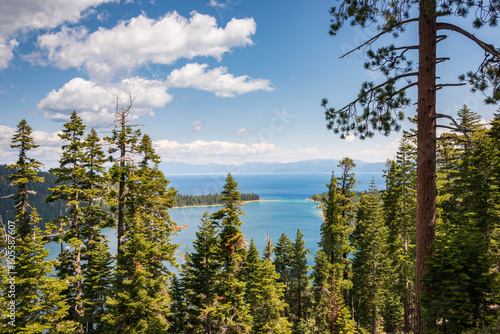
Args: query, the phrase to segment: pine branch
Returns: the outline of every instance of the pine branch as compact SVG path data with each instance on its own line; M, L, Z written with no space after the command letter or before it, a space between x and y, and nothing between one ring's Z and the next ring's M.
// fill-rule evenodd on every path
M391 29L384 29L382 32L371 38L354 49L341 56L339 59L343 58L348 55L364 47L372 44L379 38L385 34L392 31L392 28L399 26L401 26L408 23L414 22L418 22L418 18L413 18L411 19L405 20L400 22L396 25L395 26L390 28ZM413 47L408 47L411 48Z
M449 23L439 22L436 26L437 31L438 30L448 30L457 32L468 38L473 41L485 51L495 56L500 58L500 51L496 50L494 46L490 44L487 44L473 35L467 31L459 27Z

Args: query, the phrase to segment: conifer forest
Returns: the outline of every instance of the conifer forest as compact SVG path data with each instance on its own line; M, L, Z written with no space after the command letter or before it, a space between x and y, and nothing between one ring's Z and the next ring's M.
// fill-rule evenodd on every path
M220 193L222 204L215 213L202 215L191 252L178 259L171 237L182 230L170 219L168 210L175 205L176 193L158 167L159 161L148 135L128 127L119 127L108 137L100 139L94 129L88 130L75 111L60 133L64 141L58 167L49 170L56 180L46 192L46 202L62 201L67 210L56 219L44 221L31 201L35 189L44 183L43 163L30 157L30 151L37 146L31 135L32 130L25 120L20 121L11 145L19 152L17 163L7 166L14 221L2 221L2 333L411 333L415 319L416 168L415 139L412 131L405 133L395 159L387 161L384 173L386 189L376 189L373 183L367 192L355 192L355 163L348 156L339 162L341 173L333 173L324 193L312 196L323 212L319 249L314 255L305 247L303 233L298 229L296 235L282 234L279 240L265 239L265 248L260 255L252 237L242 235L242 200L236 179L229 174ZM452 131L441 135L438 147L437 184L437 230L433 257L429 259L421 297L424 333L472 333L498 329L500 325L500 228L499 223L500 119L498 115L489 126L482 125L479 115L464 105L458 112L458 123L468 136ZM101 229L112 226L117 229L118 249L113 256ZM61 250L56 260L48 260L47 242L61 243ZM110 157L105 153L104 142L109 147ZM315 264L307 265L311 256ZM10 309L16 309L11 318Z
M9 142L18 161L0 166L0 314L0 333L234 334L247 333L301 334L352 333L500 333L500 108L491 120L482 120L481 111L464 104L451 115L438 112L438 91L464 85L484 95L484 105L495 106L500 100L500 50L457 24L462 20L470 23L472 29L495 28L498 22L500 0L457 0L373 1L343 0L330 9L330 34L333 38L351 26L358 28L376 27L377 33L341 57L360 51L366 59L365 68L382 75L374 82L364 82L348 104L337 106L338 101L318 100L318 108L325 113L327 129L344 139L352 135L368 141L377 133L385 135L402 130L402 121L412 125L403 131L395 157L387 160L383 171L384 187L377 188L374 180L366 191L358 191L355 159L343 156L320 194L310 194L322 215L317 252L311 253L300 228L292 235L281 234L278 240L265 239L265 248L259 250L252 235L243 235L244 202L260 200L259 194L239 192L238 176L228 173L223 186L217 193L198 195L177 193L160 167L161 159L147 130L131 124L132 96L124 107L117 103L112 132L104 134L86 124L78 112L71 113L57 133L62 143L57 167L48 168L34 157L33 150L40 146L29 123L22 118ZM458 81L448 82L439 67L454 60L438 52L437 44L459 36L485 54L475 70L459 76ZM206 212L191 224L198 227L191 247L184 251L171 239L184 231L169 215L174 207L216 205L214 213ZM103 232L107 228L115 231L116 250ZM49 258L49 245L57 245L57 258ZM224 73L224 80L234 78L222 67L211 74ZM415 38L399 38L410 31L416 33ZM415 117L405 114L410 108Z

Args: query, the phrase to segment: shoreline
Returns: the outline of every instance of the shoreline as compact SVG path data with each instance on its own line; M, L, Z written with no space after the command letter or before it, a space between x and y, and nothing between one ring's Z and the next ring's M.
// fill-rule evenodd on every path
M172 208L171 209L191 208L204 207L213 207L224 206L224 204L206 204L204 205L197 205L179 206L175 206ZM274 201L272 200L264 200L261 199L257 200L244 201L240 202L244 205L245 204L257 202L261 202Z
M318 209L320 209L320 205L322 205L324 204L320 201L309 198L308 198L305 200L315 203L319 204L315 207ZM323 221L325 221L325 215L323 210L321 208L320 213L320 215Z

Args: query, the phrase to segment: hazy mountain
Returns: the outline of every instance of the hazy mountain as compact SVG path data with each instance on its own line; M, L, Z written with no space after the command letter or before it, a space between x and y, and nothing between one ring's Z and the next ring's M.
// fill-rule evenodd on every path
M251 162L240 165L227 165L211 163L212 164L190 164L178 162L163 162L161 165L162 170L167 174L224 174L229 172L234 173L243 173L247 174L256 173L298 173L321 172L331 172L332 170L339 171L338 166L339 160L329 159L315 159L289 163L277 163ZM356 164L355 172L382 172L385 168L385 162L370 163L357 160L353 160Z

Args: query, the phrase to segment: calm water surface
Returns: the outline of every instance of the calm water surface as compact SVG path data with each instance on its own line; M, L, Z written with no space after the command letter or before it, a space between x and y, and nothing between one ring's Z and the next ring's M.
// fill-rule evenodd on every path
M233 174L241 193L257 193L263 201L248 203L243 206L244 215L240 217L243 223L242 231L248 241L253 237L256 245L260 251L264 250L266 233L268 232L275 245L283 232L293 241L299 227L304 236L306 246L313 254L318 248L320 226L322 221L317 204L306 200L311 195L326 191L325 183L329 182L331 173L304 173L302 174ZM170 210L171 217L179 226L188 225L173 238L173 242L179 244L179 253L185 251L187 246L192 251L191 243L195 239L200 219L205 211L212 213L217 211L219 207L202 207L177 208ZM167 175L171 186L178 190L180 194L204 194L221 192L227 175ZM385 185L382 173L356 173L356 179L361 182L355 190L366 190L373 178L378 189L384 189ZM108 228L104 232L110 240L110 246L112 253L116 253L116 231ZM60 247L52 244L50 258L55 258L59 252Z

